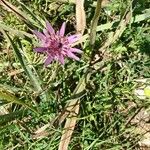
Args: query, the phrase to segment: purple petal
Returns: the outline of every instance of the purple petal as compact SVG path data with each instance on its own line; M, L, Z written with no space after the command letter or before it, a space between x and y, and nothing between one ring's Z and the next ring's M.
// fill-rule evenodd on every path
M43 40L46 38L44 34L35 30L35 31L32 32L40 39Z
M63 55L59 55L58 59L61 64L64 65L65 61L64 63L64 59Z
M83 53L84 52L79 49L75 48L70 48L70 51L73 52L79 53Z
M47 29L51 35L54 34L55 34L55 32L53 28L49 22L47 21L46 20L46 25Z
M53 58L50 56L48 56L48 57L45 61L44 63L46 67L52 62Z
M79 34L75 35L72 35L68 37L68 42L71 44L79 40L79 39L81 35Z
M44 28L43 32L46 37L49 38L50 36L47 30L45 29Z
M37 52L44 52L48 49L45 47L38 47L33 49Z
M79 61L80 59L75 55L71 52L69 52L68 51L67 56L76 60Z
M59 33L60 36L64 36L66 25L65 21L62 25L60 30Z

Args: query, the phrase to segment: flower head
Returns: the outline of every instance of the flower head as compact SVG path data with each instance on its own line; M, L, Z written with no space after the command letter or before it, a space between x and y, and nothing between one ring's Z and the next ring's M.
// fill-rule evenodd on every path
M45 61L45 66L48 66L53 60L57 60L62 64L64 64L64 58L67 57L72 58L75 60L79 60L79 58L73 53L82 53L81 49L73 48L70 46L79 39L80 35L78 35L64 36L65 32L66 23L64 22L62 25L60 30L56 32L55 32L53 28L49 22L46 22L46 29L43 30L43 32L34 31L34 34L40 39L41 43L41 47L34 48L35 51L41 53L46 53L47 55L47 57Z

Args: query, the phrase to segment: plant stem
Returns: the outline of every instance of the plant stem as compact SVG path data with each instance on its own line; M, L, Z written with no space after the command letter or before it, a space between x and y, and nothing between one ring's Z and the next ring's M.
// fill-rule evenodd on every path
M92 20L90 32L90 43L92 47L94 46L96 37L96 30L98 22L100 16L101 8L102 0L97 0L97 6L96 7L94 16Z

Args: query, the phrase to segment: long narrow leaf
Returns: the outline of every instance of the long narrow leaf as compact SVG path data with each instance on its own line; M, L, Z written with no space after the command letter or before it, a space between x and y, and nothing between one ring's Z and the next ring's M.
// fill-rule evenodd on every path
M11 32L11 33L20 37L23 37L23 39L25 35L26 36L30 38L33 38L34 36L32 34L22 31L11 28L13 27L8 27L10 26L3 24L5 23L0 22L0 29L4 29L3 30Z
M77 0L76 1L76 28L77 32L83 34L86 26L86 17L84 7L84 0L79 0L81 1Z
M32 105L27 104L21 100L19 99L14 95L8 91L5 90L1 88L0 91L0 100L3 100L9 102L18 104L28 108L36 113L37 113L37 110L36 109L32 107Z
M29 28L33 30L33 29L37 28L41 28L41 25L40 27L38 22L36 23L37 22L30 17L29 18L29 14L28 16L27 14L16 7L9 2L4 0L1 0L1 3L0 4L7 8L8 9L10 9L16 14L26 23Z
M22 110L20 111L16 111L8 114L2 115L0 115L0 126L4 125L11 122L11 121L22 118L24 116L28 113L27 112L26 110Z
M30 80L33 87L34 87L34 91L39 93L42 92L42 87L41 89L40 80L36 77L38 76L35 76L31 69L28 65L25 60L25 57L21 54L19 49L18 48L12 40L10 36L4 31L3 32L9 41L19 61L22 67L28 76ZM42 96L42 98L46 99L46 95L44 93L40 96Z
M77 119L77 116L79 112L79 108L80 100L79 102L81 95L78 93L83 93L83 95L86 87L86 83L89 81L91 74L90 72L86 71L85 75L81 78L78 84L73 93L73 95L79 94L80 96L75 98L70 101L66 108L66 113L60 117L60 121L62 122L66 117L65 127L64 125L64 130L63 130L61 139L58 150L67 150L68 148L68 146L70 142L71 137L75 127Z
M20 2L21 6L25 12L26 11L29 15L30 14L34 20L31 21L35 21L42 27L44 27L45 23L44 24L44 20L39 20L38 16L33 13L33 10L30 10L27 6Z
M97 32L100 31L104 31L104 30L116 28L118 26L119 22L120 21L116 20L115 21L100 25L101 26L97 26L96 30ZM150 10L149 8L146 12L146 13L138 15L136 15L136 16L131 18L131 23L136 23L141 21L146 20L150 18ZM90 35L86 34L80 39L81 40L73 44L73 46L78 45L78 44L83 42L90 37L88 36ZM91 30L87 31L90 32L90 31Z
M96 37L96 30L98 22L100 16L101 8L102 0L97 0L97 7L96 5L95 13L92 20L90 32L90 42L91 46L94 46L95 41Z

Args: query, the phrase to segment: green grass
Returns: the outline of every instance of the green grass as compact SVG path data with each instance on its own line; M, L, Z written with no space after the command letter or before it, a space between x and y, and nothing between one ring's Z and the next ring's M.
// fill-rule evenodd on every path
M150 83L139 83L135 80L140 79L150 78L150 47L149 26L150 10L148 6L150 4L148 0L135 2L131 3L129 0L123 1L117 0L110 3L102 8L99 20L96 29L96 34L95 45L90 46L90 38L88 33L91 26L91 21L94 15L95 5L92 0L85 1L86 21L86 29L81 41L77 42L76 46L83 50L83 53L80 61L76 62L70 59L65 59L65 65L61 66L58 62L52 62L47 68L43 67L43 62L44 56L34 52L33 49L38 43L31 31L37 29L42 30L46 20L52 23L55 29L59 28L63 21L67 21L67 25L66 34L75 33L75 7L74 3L39 0L27 1L21 1L22 3L12 0L7 5L13 7L13 11L8 10L6 6L0 6L0 63L0 150L14 149L17 150L57 150L61 141L62 134L66 120L71 121L72 118L67 118L66 105L75 104L79 100L79 112L75 114L77 118L74 130L69 143L68 149L71 150L81 149L86 150L117 150L124 149L131 150L139 149L139 141L144 138L143 131L139 132L140 127L138 122L133 122L137 115L137 110L143 110L149 112L149 97L142 99L138 98L134 91L139 88L143 88ZM129 11L131 15L131 19L128 24L123 22L125 13L127 16ZM64 117L62 112L65 112Z

